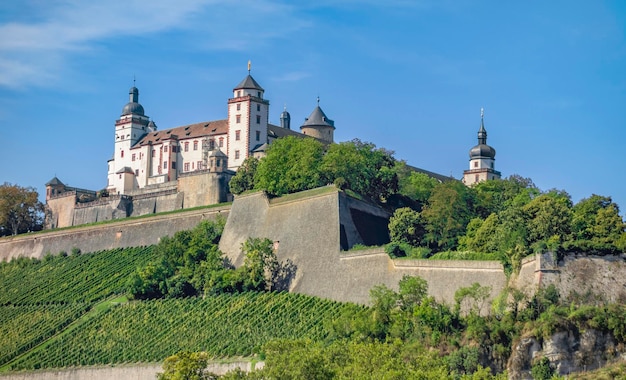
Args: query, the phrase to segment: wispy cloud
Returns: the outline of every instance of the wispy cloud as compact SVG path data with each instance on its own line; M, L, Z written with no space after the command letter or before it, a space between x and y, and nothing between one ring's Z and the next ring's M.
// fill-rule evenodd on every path
M265 39L275 38L304 26L305 22L282 22L294 9L282 3L265 0L254 1L232 0L190 0L179 2L167 0L114 0L103 2L89 2L78 0L39 3L38 16L34 20L6 21L0 24L0 77L0 86L16 88L52 84L65 67L70 55L84 53L93 49L96 44L109 38L125 36L140 36L174 29L192 31L197 41L193 44L199 49L213 49L244 50L250 48L251 44L261 44ZM281 21L276 27L251 28L261 20L266 25L273 19ZM246 26L237 28L233 25Z

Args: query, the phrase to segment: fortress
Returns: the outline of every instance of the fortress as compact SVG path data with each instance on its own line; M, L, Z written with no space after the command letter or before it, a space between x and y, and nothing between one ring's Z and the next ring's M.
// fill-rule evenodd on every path
M134 86L129 89L129 101L123 106L120 118L114 122L113 157L108 160L107 186L99 191L81 189L67 186L56 176L46 184L45 228L49 229L87 224L96 222L228 202L233 200L228 184L233 175L247 157L263 157L268 147L274 140L287 136L315 138L326 144L334 143L335 124L324 112L318 104L300 127L300 132L291 130L291 117L285 108L280 115L280 126L269 124L269 101L264 97L265 91L251 75L248 63L248 74L232 91L232 97L227 99L227 118L158 130L155 122L148 117L139 101L139 90ZM486 143L487 136L481 111L481 123L478 135L478 144L470 150L470 168L464 172L463 181L467 186L481 181L500 178L500 172L494 170L495 150ZM451 178L421 169L414 168L442 181Z

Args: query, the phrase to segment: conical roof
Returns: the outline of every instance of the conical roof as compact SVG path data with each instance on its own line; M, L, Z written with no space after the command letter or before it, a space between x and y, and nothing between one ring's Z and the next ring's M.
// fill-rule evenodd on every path
M264 91L264 90L253 77L249 74L234 88L234 90L245 89L252 89Z
M55 176L49 181L44 185L46 186L52 186L65 185Z
M334 121L328 118L323 111L319 105L313 110L313 111L308 118L306 118L304 123L301 127L322 126L329 126L334 128Z

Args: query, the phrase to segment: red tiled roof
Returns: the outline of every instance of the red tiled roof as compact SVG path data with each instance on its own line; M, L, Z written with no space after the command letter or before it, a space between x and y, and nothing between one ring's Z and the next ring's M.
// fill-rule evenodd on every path
M154 132L146 134L135 146L141 146L149 144L149 143L156 144L169 139L174 135L180 140L227 134L228 130L228 120L223 120L207 121Z

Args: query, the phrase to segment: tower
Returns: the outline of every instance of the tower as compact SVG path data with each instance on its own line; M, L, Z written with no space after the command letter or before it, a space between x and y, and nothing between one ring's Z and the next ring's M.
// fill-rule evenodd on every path
M286 106L285 104L284 111L281 113L280 118L280 125L281 127L286 129L290 129L290 115L288 111L287 113Z
M228 169L232 170L236 170L251 153L254 149L267 142L269 110L269 101L263 98L264 90L250 74L250 61L248 64L248 74L233 90L233 98L228 99L228 136L227 143Z
M478 145L477 145L470 149L469 154L470 158L469 163L469 170L464 170L463 183L468 186L487 180L500 179L502 174L494 169L495 157L496 153L495 149L487 144L487 133L484 127L484 109L481 108L481 122L478 134Z
M318 96L317 101L317 105L308 118L305 118L305 121L300 128L303 134L320 139L331 144L334 140L334 129L335 131L334 121L328 118L318 104L320 100Z
M134 146L142 137L146 133L153 130L151 125L149 129L149 119L144 113L144 107L138 102L139 90L134 86L129 89L129 102L124 106L120 117L115 123L115 135L114 139L115 143L113 158L108 161L108 181L107 190L119 193L125 193L136 187L136 174L132 168L132 163L133 159L130 152L130 148Z

